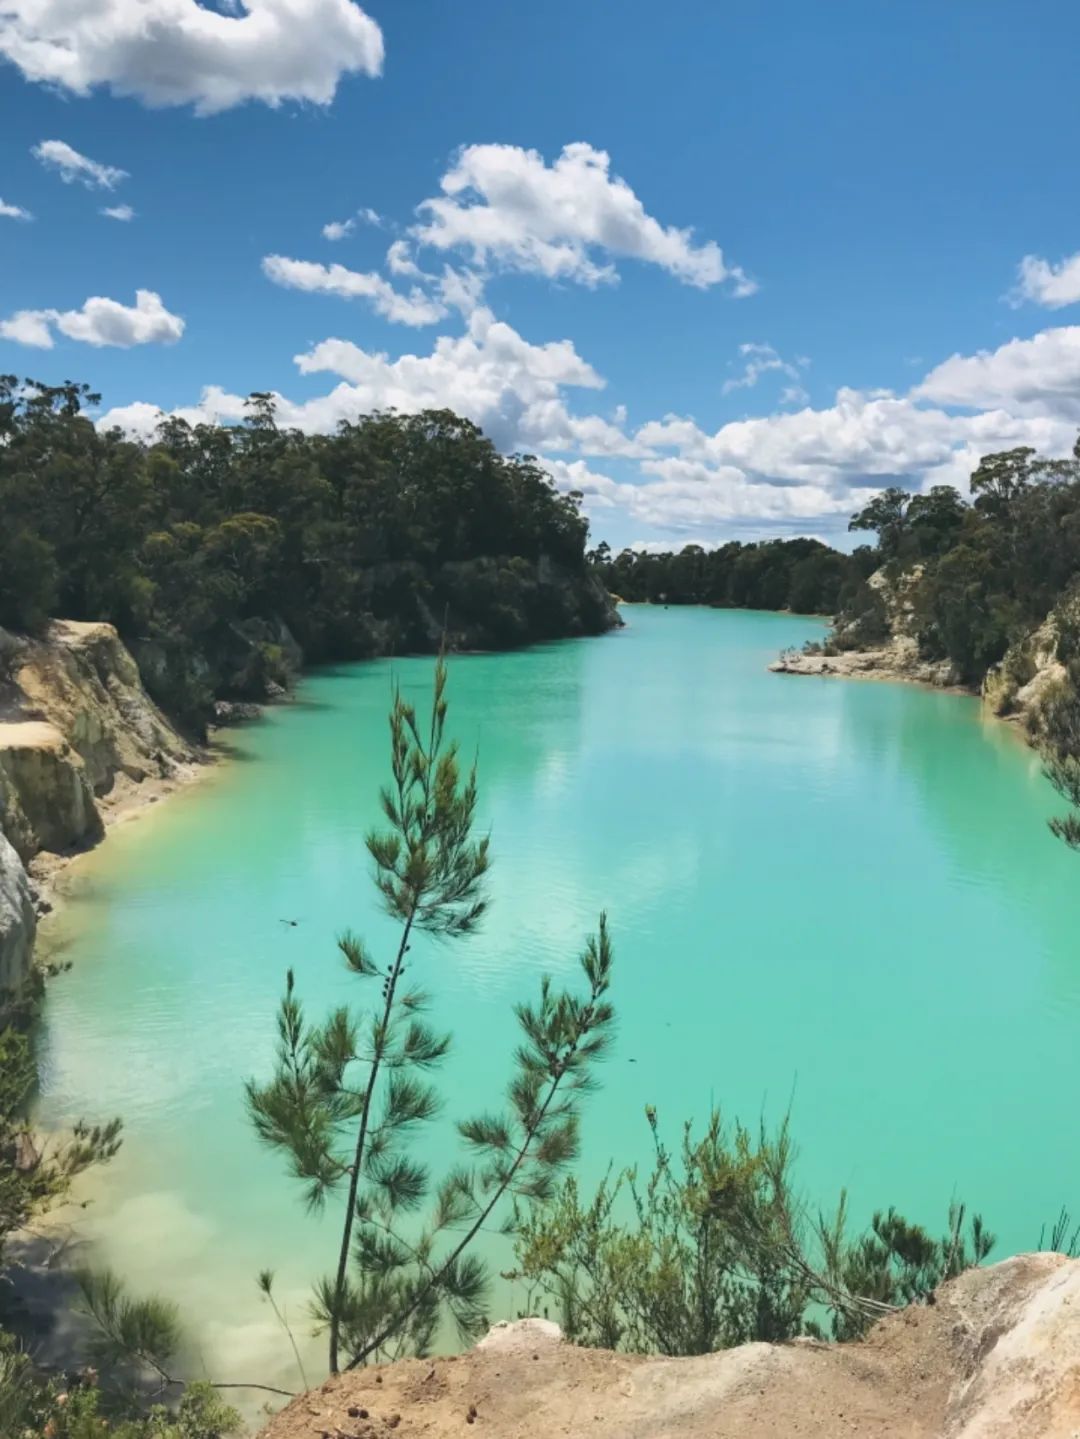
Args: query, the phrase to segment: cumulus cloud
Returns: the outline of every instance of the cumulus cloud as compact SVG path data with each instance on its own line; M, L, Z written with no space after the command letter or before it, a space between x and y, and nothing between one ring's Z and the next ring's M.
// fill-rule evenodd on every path
M591 470L583 460L567 461L540 456L540 463L550 474L557 488L564 493L576 492L582 495L588 507L610 509L624 499L624 492L632 487L617 482L609 477Z
M292 259L277 254L264 257L262 268L267 277L283 287L335 295L346 298L361 298L369 300L376 312L391 322L417 327L434 323L446 315L446 306L417 287L404 294L396 290L385 278L374 272L355 272L337 263L327 267L319 263Z
M71 339L97 347L127 348L148 343L173 343L181 338L185 327L183 319L166 310L158 293L137 289L135 306L128 306L106 297L90 297L79 310L25 310L0 323L0 336L22 344L48 349L54 346L54 330Z
M955 354L934 368L912 392L914 396L941 404L980 409L1003 407L1016 414L1066 418L1072 422L1080 422L1080 325L1048 329L1029 339L1014 339L991 351L982 351L970 356Z
M611 174L609 155L585 143L568 144L550 166L537 151L504 144L476 144L465 147L440 182L443 194L425 201L417 208L421 219L412 232L418 242L442 251L464 251L479 265L495 264L512 269L592 286L617 280L613 257L631 258L657 265L685 283L704 288L728 281L738 295L750 294L756 287L740 268L728 265L715 241L696 242L691 230L664 225L649 214L627 182Z
M65 183L79 182L89 188L113 189L118 183L128 177L128 172L116 167L95 161L77 151L65 142L57 140L45 140L31 148L31 154L47 168L55 169ZM4 18L0 15L0 50L2 50Z
M784 374L794 381L799 381L801 371L810 362L804 357L797 357L795 361L784 360L772 346L766 343L749 342L739 345L739 353L745 362L742 373L724 382L721 390L725 395L739 388L754 388L762 376L772 372ZM806 397L800 386L788 387L787 393L793 390L801 397Z
M33 218L30 212L24 208L14 204L7 203L0 197L0 218L11 218L25 221L29 221Z
M354 73L379 75L385 54L380 27L352 0L232 0L224 12L193 0L95 0L94 4L72 5L66 0L5 0L0 11L0 55L16 65L27 80L53 85L83 97L99 86L152 106L193 105L200 114L214 113L253 99L275 106L288 99L329 105L343 76Z
M394 408L411 413L429 407L449 407L479 423L502 449L539 449L547 435L543 420L546 405L558 398L562 387L599 389L604 382L566 340L534 345L482 308L472 316L467 333L459 338L440 337L429 356L405 355L394 361L344 340L328 339L295 358L301 373L331 372L348 382L321 400L309 402L297 415L296 422L312 428L332 428L338 421L375 408Z
M1048 308L1056 309L1080 301L1080 251L1055 265L1042 258L1031 255L1025 256L1019 266L1017 286L1010 297L1016 305L1026 300Z
M110 207L103 207L101 211L101 215L120 222L130 222L135 216L135 212L131 206L126 204Z
M24 345L47 349L52 348L54 342L49 326L51 312L22 310L5 320L0 321L0 337Z
M466 335L438 338L428 355L406 354L394 360L343 339L329 338L294 358L301 374L330 373L343 381L327 394L301 403L280 399L280 422L309 431L330 432L342 421L376 409L394 408L411 413L430 407L448 407L480 424L502 450L541 449L542 427L538 419L547 403L559 397L562 388L596 390L605 383L568 340L532 344L483 308L472 315ZM199 405L180 413L208 418L243 414L243 398L207 389ZM109 412L106 423L144 426L150 406L124 407Z

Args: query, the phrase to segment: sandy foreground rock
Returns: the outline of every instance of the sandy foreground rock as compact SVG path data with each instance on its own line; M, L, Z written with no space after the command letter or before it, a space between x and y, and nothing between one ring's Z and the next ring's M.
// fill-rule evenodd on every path
M1051 1254L1030 1254L966 1274L943 1288L933 1305L910 1308L880 1323L863 1342L844 1345L799 1341L785 1345L754 1344L699 1358L638 1357L579 1348L563 1343L555 1326L535 1319L496 1327L477 1348L462 1357L407 1361L355 1371L297 1398L268 1424L263 1439L432 1439L476 1433L506 1439L564 1436L577 1439L838 1439L855 1435L879 1439L1076 1439L1080 1434L1080 1262Z

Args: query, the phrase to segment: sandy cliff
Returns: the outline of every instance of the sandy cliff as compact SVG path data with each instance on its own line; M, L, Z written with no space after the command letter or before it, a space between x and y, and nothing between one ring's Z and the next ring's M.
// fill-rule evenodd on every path
M142 786L169 783L189 771L197 755L172 728L145 693L137 667L111 625L57 621L42 640L30 640L0 632L0 838L0 988L10 988L25 975L33 942L33 906L26 903L31 890L25 869L37 856L62 854L97 842L104 830L103 815L118 807Z
M936 1304L908 1309L881 1323L861 1342L841 1346L802 1341L786 1345L754 1344L699 1358L642 1357L579 1349L562 1343L555 1326L534 1320L497 1328L473 1352L457 1358L407 1361L348 1374L294 1400L265 1430L265 1439L441 1439L473 1432L503 1439L788 1439L1068 1439L1080 1434L1080 1261L1035 1253L967 1273L940 1290Z

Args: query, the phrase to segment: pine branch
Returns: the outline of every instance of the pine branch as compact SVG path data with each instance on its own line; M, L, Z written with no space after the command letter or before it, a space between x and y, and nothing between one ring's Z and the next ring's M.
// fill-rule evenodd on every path
M520 1006L519 1019L533 1047L518 1052L522 1075L510 1090L523 1130L523 1137L509 1163L499 1169L489 1197L452 1251L418 1288L411 1300L358 1348L345 1368L356 1368L398 1334L422 1304L433 1299L453 1281L470 1293L480 1271L472 1269L463 1277L458 1267L467 1248L477 1237L528 1161L536 1162L542 1174L563 1163L575 1150L567 1127L575 1124L576 1116L566 1116L558 1130L544 1131L563 1086L580 1087L582 1053L594 1057L601 1052L596 1042L610 1026L614 1014L602 998L610 982L611 955L605 916L601 916L598 939L591 940L581 961L591 985L589 999L583 1006L566 993L553 999L548 979L542 981L540 1010ZM495 1149L501 1151L505 1126L487 1117L461 1125L462 1136L473 1145L485 1146L489 1137L496 1140ZM549 1076L546 1090L537 1081L542 1070Z

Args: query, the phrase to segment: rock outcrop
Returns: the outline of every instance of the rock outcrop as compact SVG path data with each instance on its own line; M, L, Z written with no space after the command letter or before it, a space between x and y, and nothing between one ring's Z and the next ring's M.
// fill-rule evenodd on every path
M25 867L41 853L62 854L94 844L104 832L102 809L118 803L126 790L179 775L196 758L191 748L178 736L145 693L136 664L111 625L57 621L42 640L0 634L0 988L15 988L27 974L34 937L33 891Z
M1075 1439L1080 1429L1080 1262L1052 1254L1031 1254L969 1272L942 1288L933 1305L909 1308L882 1322L861 1342L839 1345L800 1340L786 1345L752 1344L711 1355L678 1359L635 1356L575 1348L560 1341L556 1327L534 1319L499 1327L475 1350L457 1358L415 1360L354 1371L296 1399L264 1429L267 1439L449 1439L472 1425L492 1439L539 1439L547 1434L582 1439L855 1439Z
M55 621L43 642L29 644L13 672L27 712L37 712L59 730L83 763L89 784L95 796L107 795L120 777L138 783L150 776L161 777L173 765L191 762L192 752L145 693L137 665L111 624Z
M19 990L29 971L36 929L36 915L30 882L19 855L4 835L0 833L0 997L6 992Z
M921 655L917 638L912 592L923 571L917 566L895 579L890 579L884 570L877 571L866 583L880 602L881 633L868 643L858 627L837 623L823 646L813 646L808 651L787 650L768 667L774 672L818 676L856 677L911 681L946 688L961 687L960 677L950 662L927 660Z
M83 759L55 725L35 719L0 724L0 828L25 863L43 850L59 853L97 841L104 829Z
M943 688L960 688L959 680L952 666L946 661L929 661L920 657L917 642L908 636L897 636L886 645L869 649L839 649L834 652L811 652L787 650L768 666L770 670L777 673L818 676L854 677L915 682Z
M1080 593L1075 592L1066 596L1044 621L1020 641L1012 645L1001 662L990 669L985 678L982 689L983 699L997 716L1021 723L1033 739L1039 740L1043 710L1062 690L1068 678L1065 657L1075 657L1077 640L1080 635Z

